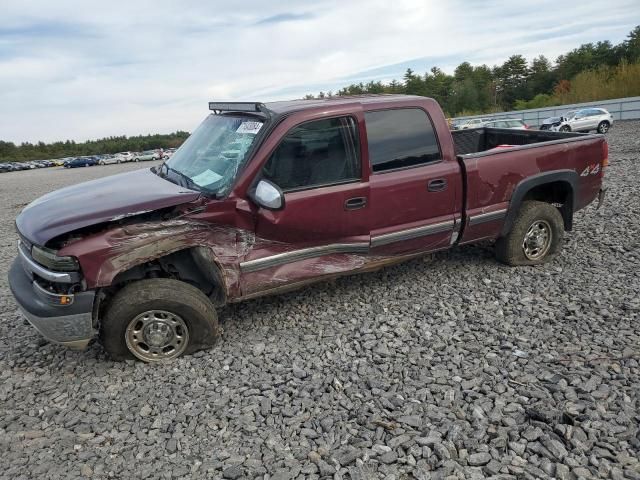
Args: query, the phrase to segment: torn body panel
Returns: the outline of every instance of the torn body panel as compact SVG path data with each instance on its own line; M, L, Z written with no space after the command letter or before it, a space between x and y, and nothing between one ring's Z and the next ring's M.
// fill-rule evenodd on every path
M172 220L138 223L115 227L69 244L59 254L76 256L82 266L85 280L89 289L112 286L119 275L137 266L165 258L177 252L188 250L211 286L221 285L223 294L215 303L233 302L306 283L310 283L351 273L372 270L416 256L396 253L382 254L375 252L368 237L357 237L353 243L310 245L302 247L298 244L279 242L258 237L250 231L227 225L219 225L188 218L177 218ZM439 248L437 242L417 255L422 255Z
M187 218L179 218L171 220L156 222L146 222L116 227L71 244L61 250L61 254L72 255L79 259L88 288L94 288L110 286L117 275L134 267L166 256L179 251L195 247L200 249L199 259L215 262L221 273L226 298L239 295L239 263L253 247L256 239L252 233L238 228L207 223ZM202 249L208 249L211 253L203 253Z

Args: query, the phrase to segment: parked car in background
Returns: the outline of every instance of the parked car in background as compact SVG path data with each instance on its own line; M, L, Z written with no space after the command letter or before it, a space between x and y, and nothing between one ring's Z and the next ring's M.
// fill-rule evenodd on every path
M12 171L12 166L8 163L0 163L0 173L4 173L7 172Z
M470 120L465 120L460 124L456 130L461 130L482 127L486 121L485 119L468 119Z
M114 154L120 159L121 163L133 161L134 157L133 153L129 151L124 151L126 152L121 152Z
M47 168L55 165L54 161L48 160L34 160L30 162L29 163L33 165L37 168Z
M98 164L101 165L113 164L117 164L121 163L121 162L120 158L116 155L102 155L98 161Z
M19 162L11 162L9 163L11 170L9 171L17 171L29 169L29 168L26 164Z
M175 151L175 149L167 149L162 151L162 158L165 160L167 160L172 157Z
M575 132L587 132L594 130L602 134L606 134L613 124L613 115L603 108L587 108L566 112L563 116L557 117L551 117L543 121L540 126L540 130L546 130L566 132L574 131Z
M521 120L517 119L502 119L500 120L494 120L486 121L483 125L484 127L499 128L517 129L524 130L531 128Z
M53 160L56 166L64 166L64 165L66 162L74 159L74 157L64 157L62 158Z
M162 158L160 152L153 150L145 151L133 154L133 161L137 162L141 161L145 161L158 160Z
M72 160L65 162L64 167L66 168L70 168L85 167L94 166L98 164L98 159L95 157L79 157Z

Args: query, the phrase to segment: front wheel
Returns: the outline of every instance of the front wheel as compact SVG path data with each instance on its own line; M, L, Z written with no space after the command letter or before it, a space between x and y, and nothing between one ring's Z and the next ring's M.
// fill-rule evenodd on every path
M135 157L134 162L139 162L139 160L140 159L136 158Z
M213 345L219 334L216 310L207 296L192 285L177 280L157 278L138 281L127 285L114 296L109 304L101 325L100 337L105 349L114 360L123 360L136 358L145 362L155 362L172 360L186 353L192 353L205 347Z
M536 265L551 261L561 248L564 231L564 221L558 209L549 203L537 201L526 201L522 205L510 232L505 236L497 240L495 247L495 253L498 260L506 264L514 266L519 265Z
M610 127L610 126L609 122L605 121L601 121L603 122L600 122L597 128L597 132L601 134L603 134L607 133Z
M570 132L571 130L571 128L569 126L565 125L566 126L562 126L559 130L561 132Z

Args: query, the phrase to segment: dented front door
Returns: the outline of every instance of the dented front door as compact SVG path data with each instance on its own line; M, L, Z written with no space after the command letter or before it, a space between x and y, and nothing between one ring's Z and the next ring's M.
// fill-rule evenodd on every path
M356 115L317 118L294 126L283 137L266 162L259 175L277 185L284 191L285 207L274 212L263 208L257 210L255 231L258 242L253 250L241 264L243 279L243 294L247 295L323 276L352 270L363 264L369 248L369 188L360 159L360 143L358 121Z

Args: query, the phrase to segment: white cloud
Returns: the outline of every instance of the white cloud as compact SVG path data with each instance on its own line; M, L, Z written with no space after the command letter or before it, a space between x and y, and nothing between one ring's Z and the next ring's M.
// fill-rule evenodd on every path
M191 130L206 113L207 100L257 99L264 100L296 97L342 86L356 79L366 80L372 76L361 72L379 68L378 78L397 78L413 59L421 72L436 64L449 71L462 61L494 64L517 52L530 58L542 53L552 58L584 42L607 39L618 42L639 22L635 0L610 1L604 9L600 2L576 4L546 0L513 2L462 0L444 2L437 0L323 0L316 2L257 1L233 2L151 0L96 2L3 0L0 45L0 140L25 141L97 138L101 136Z

